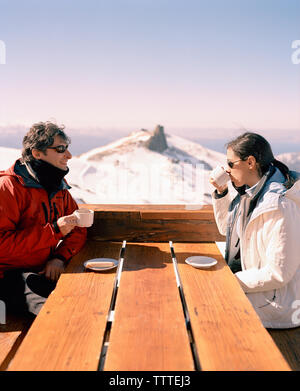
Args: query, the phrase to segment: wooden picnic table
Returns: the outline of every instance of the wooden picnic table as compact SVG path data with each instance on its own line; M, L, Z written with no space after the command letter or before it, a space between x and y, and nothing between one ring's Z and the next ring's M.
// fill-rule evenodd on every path
M87 371L133 371L256 370L290 370L289 366L261 322L225 261L214 241L206 241L195 243L172 241L140 241L130 242L126 236L118 241L99 240L99 235L95 228L82 251L74 258L60 278L56 287L32 325L8 367L10 371L78 370ZM101 257L119 259L118 268L103 272L87 271L82 264L87 260ZM152 225L151 219L160 217L163 228L167 220L177 219L186 220L186 213L179 208L168 212L148 210L147 223ZM218 264L208 269L197 269L185 263L185 259L193 255L205 255L217 259ZM126 223L136 224L137 214L130 219L126 213ZM104 219L100 211L94 225L100 226L98 219ZM163 238L173 233L165 228ZM160 239L156 231L150 238ZM147 229L141 229L143 240ZM133 235L133 231L129 230L129 240ZM194 212L188 216L193 220ZM181 235L185 238L184 228ZM123 233L123 226L118 228Z

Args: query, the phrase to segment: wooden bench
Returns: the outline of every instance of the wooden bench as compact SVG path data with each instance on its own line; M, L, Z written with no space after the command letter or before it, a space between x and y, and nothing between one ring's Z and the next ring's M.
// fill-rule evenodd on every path
M275 343L290 366L293 371L300 371L300 327L292 329L268 329L269 332Z
M18 370L98 370L99 354L101 350L113 288L115 272L102 273L84 272L83 262L89 258L100 257L118 258L121 245L112 243L108 246L104 243L96 243L89 241L79 255L75 257L59 280L55 290L50 296L32 325L18 350L10 368Z
M6 324L0 324L0 371L6 370L10 362L14 356L17 350L25 336L29 328L32 323L32 317L20 317L7 314Z
M299 370L299 356L294 346L291 354L284 354L285 360L276 346L286 351L297 330L278 330L267 333L225 262L213 240L225 240L219 234L214 222L212 209L208 206L199 211L187 211L181 206L127 206L95 206L95 224L89 230L89 238L85 247L71 262L22 342L16 337L17 343L11 343L13 349L0 357L1 369L18 370L236 370ZM96 257L120 258L123 268L102 273L84 272L83 261ZM208 270L195 269L185 264L186 257L198 254L216 257L219 264ZM125 254L122 248L122 240L135 240L126 244ZM0 335L5 341L5 330ZM171 249L168 241L173 239ZM80 206L91 208L91 204Z

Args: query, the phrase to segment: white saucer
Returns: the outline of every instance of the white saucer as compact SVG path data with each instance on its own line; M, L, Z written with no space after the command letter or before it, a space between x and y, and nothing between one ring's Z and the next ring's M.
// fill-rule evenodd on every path
M188 264L196 268L209 268L217 264L217 260L213 258L205 256L193 256L189 257L184 261Z
M112 269L117 267L118 265L118 261L114 259L108 258L93 258L95 259L90 259L84 262L84 267L90 270L97 271L104 271ZM114 264L109 266L104 266L106 262L110 262Z

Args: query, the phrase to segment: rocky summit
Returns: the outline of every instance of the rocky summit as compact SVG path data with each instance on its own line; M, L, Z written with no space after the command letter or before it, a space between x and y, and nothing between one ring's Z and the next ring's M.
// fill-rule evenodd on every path
M157 125L156 129L154 130L153 134L145 143L145 147L153 151L161 153L167 149L168 147L164 131L164 127L160 125Z

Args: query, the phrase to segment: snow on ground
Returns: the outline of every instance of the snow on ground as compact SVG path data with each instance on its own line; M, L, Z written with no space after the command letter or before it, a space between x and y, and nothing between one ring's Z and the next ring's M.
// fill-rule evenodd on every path
M15 161L21 156L21 150L12 148L2 147L0 145L0 170L5 170L12 166Z

